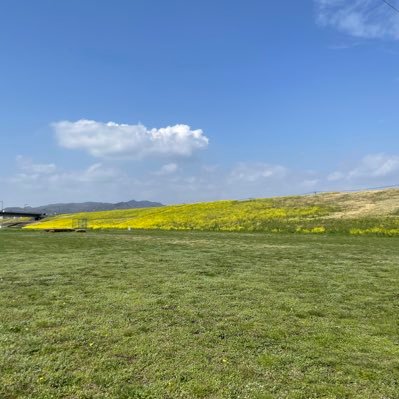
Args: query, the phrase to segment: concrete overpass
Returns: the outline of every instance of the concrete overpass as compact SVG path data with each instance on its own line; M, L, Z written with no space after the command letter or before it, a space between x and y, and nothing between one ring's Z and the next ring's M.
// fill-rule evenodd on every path
M0 216L5 217L3 218L10 217L25 217L32 218L35 220L40 220L46 217L46 214L44 213L24 212L11 212L3 210L4 211L0 211Z

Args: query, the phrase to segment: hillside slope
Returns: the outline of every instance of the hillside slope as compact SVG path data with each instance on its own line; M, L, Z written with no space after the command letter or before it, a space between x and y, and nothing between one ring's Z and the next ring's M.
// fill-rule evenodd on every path
M89 228L98 229L127 229L203 230L232 231L293 232L310 233L341 232L356 234L365 234L369 233L389 235L399 235L399 189L389 189L348 193L329 193L307 196L280 197L239 201L222 201L182 205L174 205L157 208L137 209L82 213L53 217L31 225L27 228L43 229L60 228L70 228L77 219L87 219Z

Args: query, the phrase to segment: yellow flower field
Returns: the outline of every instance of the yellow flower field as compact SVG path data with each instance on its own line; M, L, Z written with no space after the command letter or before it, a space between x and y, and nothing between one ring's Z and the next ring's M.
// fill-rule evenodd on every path
M173 205L154 208L133 209L58 215L30 225L25 228L42 230L55 229L71 229L77 226L79 220L86 219L89 229L144 229L177 230L234 231L253 231L277 233L288 232L306 234L342 233L353 235L364 235L368 234L392 236L399 235L399 217L398 208L393 204L399 204L399 190L380 191L348 194L331 193L314 196L281 197L238 201L228 200L204 203ZM354 201L355 196L359 202Z
M308 206L295 208L276 206L273 200L267 199L263 200L235 201L223 201L185 205L176 205L154 208L92 212L64 215L49 218L44 221L32 224L27 228L41 229L72 228L78 219L87 219L89 228L94 229L148 229L181 230L188 230L192 229L233 231L248 230L261 230L264 223L273 220L289 220L318 217L328 214L327 210L317 206Z

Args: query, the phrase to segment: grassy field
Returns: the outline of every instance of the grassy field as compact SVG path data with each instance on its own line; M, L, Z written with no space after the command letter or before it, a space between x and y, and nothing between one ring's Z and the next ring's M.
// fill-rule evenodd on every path
M399 189L391 189L351 193L331 193L305 196L281 197L240 201L222 201L151 208L97 212L89 212L70 215L60 215L29 226L28 228L37 229L72 228L78 219L87 219L90 229L128 229L194 230L211 231L253 231L275 233L307 233L313 234L334 233L345 233L353 235L399 235Z
M69 233L50 234L42 232L0 230L0 398L160 398L263 398L369 398L391 399L399 397L399 333L398 329L399 273L399 239L363 236L275 234L153 231Z

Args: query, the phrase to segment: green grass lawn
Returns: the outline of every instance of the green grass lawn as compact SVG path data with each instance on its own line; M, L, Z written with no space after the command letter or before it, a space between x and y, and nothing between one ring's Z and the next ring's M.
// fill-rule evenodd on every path
M152 231L73 233L55 234L0 230L0 398L258 398L399 398L399 238L250 234L246 233L163 232Z

